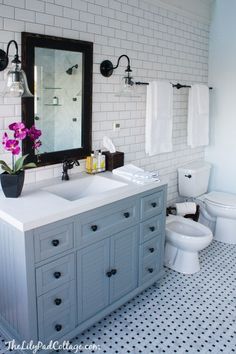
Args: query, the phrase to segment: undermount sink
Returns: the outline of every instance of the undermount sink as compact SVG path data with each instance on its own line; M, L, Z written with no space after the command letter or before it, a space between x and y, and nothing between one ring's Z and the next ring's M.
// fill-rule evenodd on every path
M76 179L77 180L66 181L59 184L48 187L43 188L43 190L51 193L70 201L74 201L80 199L101 194L105 192L126 186L127 184L100 176L89 176Z

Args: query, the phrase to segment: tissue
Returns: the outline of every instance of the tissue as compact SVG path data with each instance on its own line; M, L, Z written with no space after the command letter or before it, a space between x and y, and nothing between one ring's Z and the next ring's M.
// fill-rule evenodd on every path
M103 145L107 151L108 150L111 153L115 153L116 151L116 149L113 143L109 137L105 136L103 138Z

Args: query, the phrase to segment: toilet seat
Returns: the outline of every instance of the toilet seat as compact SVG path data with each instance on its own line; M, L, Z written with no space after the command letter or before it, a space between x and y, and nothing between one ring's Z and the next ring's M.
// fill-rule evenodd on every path
M210 203L219 207L232 209L236 209L236 195L228 193L220 192L213 191L205 195L205 201Z
M201 249L212 239L212 233L210 229L203 225L199 223L189 219L187 219L181 216L168 216L166 220L166 239L171 243L177 244L181 244L181 248L189 251L193 249L197 251Z
M213 191L215 192L209 192L211 193L205 195L205 203L207 211L213 216L218 217L220 217L228 219L236 219L236 195L234 194L227 193L221 192L217 192Z

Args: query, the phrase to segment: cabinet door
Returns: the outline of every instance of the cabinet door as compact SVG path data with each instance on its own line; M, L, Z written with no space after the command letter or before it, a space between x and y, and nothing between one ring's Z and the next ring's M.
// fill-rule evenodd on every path
M123 296L137 287L138 271L137 260L138 262L138 248L139 236L138 227L133 227L115 235L111 239L111 246L110 271L114 273L110 278L110 303L114 302Z
M109 239L106 239L85 248L78 252L77 272L78 276L78 324L91 317L108 305L109 299L109 279L106 274L109 269Z

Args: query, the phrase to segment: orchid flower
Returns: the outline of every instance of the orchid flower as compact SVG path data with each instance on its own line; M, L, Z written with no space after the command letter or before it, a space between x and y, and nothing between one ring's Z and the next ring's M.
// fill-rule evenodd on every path
M18 139L23 140L26 138L28 131L29 130L25 127L24 123L20 122L18 123L14 123L9 125L9 129L14 131L14 138Z
M42 130L36 129L35 125L31 125L33 126L28 130L28 134L29 138L33 141L37 140L41 135L42 134L41 131Z
M21 148L19 145L20 141L25 139L27 136L33 143L33 149L37 150L42 144L39 138L42 135L41 130L37 129L34 125L29 129L25 127L24 123L20 122L16 122L9 125L9 129L14 132L14 139L9 138L8 134L5 132L2 138L2 145L6 151L11 152L12 156L12 168L4 161L0 159L0 166L6 173L11 174L16 174L23 170L27 168L36 167L36 163L25 163L25 160L28 155L22 156L15 161L15 155L17 155L21 152Z
M18 140L14 140L11 139L7 140L5 144L5 148L6 150L11 152L14 155L18 155L20 152L19 142Z

